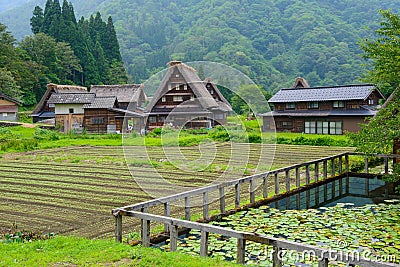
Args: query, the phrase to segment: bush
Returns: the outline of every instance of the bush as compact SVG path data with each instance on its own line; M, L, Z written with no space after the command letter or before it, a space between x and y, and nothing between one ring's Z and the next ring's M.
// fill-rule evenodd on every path
M44 129L40 128L37 128L34 134L34 139L39 140L50 140L52 141L61 139L58 133L58 132L51 130Z

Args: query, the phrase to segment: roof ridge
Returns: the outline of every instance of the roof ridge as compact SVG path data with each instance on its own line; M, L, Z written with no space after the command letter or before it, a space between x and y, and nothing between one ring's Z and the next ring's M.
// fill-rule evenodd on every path
M349 87L354 87L371 86L376 87L376 86L372 84L367 83L365 84L355 84L343 85L325 86L310 87L302 88L281 88L281 90L294 90L298 91L301 90L318 89L334 88Z

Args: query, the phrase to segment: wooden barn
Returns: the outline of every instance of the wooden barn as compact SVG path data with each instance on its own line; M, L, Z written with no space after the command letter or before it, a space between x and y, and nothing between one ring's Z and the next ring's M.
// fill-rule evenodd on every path
M144 115L140 113L119 108L119 104L116 96L102 97L98 97L96 96L91 103L86 104L83 106L84 112L84 121L83 125L88 133L120 133L128 131L133 131L140 132L144 127Z
M202 81L199 77L195 69L179 61L172 61L168 63L170 67L167 71L146 109L148 115L146 128L150 130L168 123L171 127L200 128L210 128L216 125L222 125L226 123L226 118L228 114L232 109L228 101L222 95L215 84L209 79Z
M364 123L366 118L374 116L378 111L380 99L384 99L383 95L374 85L368 84L322 87L309 87L307 82L301 78L297 78L293 88L280 89L268 102L274 106L273 111L261 115L263 118L263 131L269 131L273 130L312 134L342 134L347 131L350 132L356 132L360 130L359 124Z
M0 91L0 120L7 121L18 121L18 106L23 104L21 102L13 98L8 96Z
M87 87L68 85L59 85L51 83L47 85L46 91L40 101L35 108L32 114L33 121L34 123L46 120L54 120L55 116L55 105L52 103L48 103L49 99L53 93L61 94L74 93L87 93Z
M86 104L92 103L95 97L95 95L91 93L52 93L47 102L49 105L54 106L55 114L55 126L62 132L67 133L73 131L78 132L82 132L83 128L84 115L84 111L83 106Z

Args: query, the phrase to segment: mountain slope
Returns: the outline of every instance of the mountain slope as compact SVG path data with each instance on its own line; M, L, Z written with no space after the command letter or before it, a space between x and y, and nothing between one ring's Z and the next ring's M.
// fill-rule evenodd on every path
M396 1L384 0L239 0L232 1L214 0L147 0L92 0L88 1L76 0L73 3L78 16L91 14L98 10L105 16L112 15L117 32L125 65L133 82L143 82L153 73L165 67L166 62L172 59L187 61L207 60L225 63L241 70L265 88L273 91L291 84L296 76L304 76L314 86L345 84L357 82L362 73L360 51L357 44L358 40L372 34L366 27L377 28L379 17L377 10L391 8L398 11L400 3ZM16 21L9 18L8 25L17 38L23 36L21 29L29 33L29 27L13 26ZM20 8L21 19L17 21L29 24L29 18L22 18L22 14L32 12L33 7L26 9ZM5 16L13 13L9 11L0 15L0 21L4 21Z

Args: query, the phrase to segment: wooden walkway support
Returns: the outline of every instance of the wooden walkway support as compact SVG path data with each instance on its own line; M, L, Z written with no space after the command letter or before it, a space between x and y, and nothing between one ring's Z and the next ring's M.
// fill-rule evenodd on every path
M208 256L208 239L209 233L219 234L233 238L237 238L237 262L244 263L246 251L246 242L249 241L272 245L274 249L273 255L274 261L274 266L281 266L279 255L280 249L287 249L299 251L311 250L319 259L318 266L328 266L329 260L324 249L304 244L243 232L191 221L191 199L198 198L202 199L202 220L210 220L210 196L217 195L219 199L219 211L224 215L228 204L226 195L229 190L234 189L233 203L229 205L239 208L243 201L248 200L250 204L257 202L257 193L260 192L260 198L267 199L271 187L274 194L279 194L301 188L301 174L303 169L305 173L305 184L309 184L322 181L338 175L346 177L346 191L348 191L348 175L350 171L350 156L365 156L364 172L368 174L370 165L368 157L384 157L384 170L387 174L389 167L389 159L400 158L400 155L381 155L377 154L371 155L365 155L358 153L344 153L303 163L222 183L195 189L185 192L114 209L112 212L115 217L115 240L121 243L123 234L122 217L127 216L135 217L141 220L142 246L150 246L150 222L164 223L164 229L170 236L170 251L176 250L179 228L194 229L201 231L201 246L199 252L201 256ZM398 266L390 263L374 262L368 259L357 259L349 257L346 264L370 267L375 266ZM184 202L183 215L184 220L176 219L171 217L171 204L178 201ZM163 216L148 213L148 208L156 206L161 206L163 210ZM241 187L248 184L249 198L241 199ZM327 199L327 188L324 186L323 197ZM299 195L296 195L296 206L300 205ZM342 180L339 181L339 193L342 189ZM332 195L335 196L335 188L332 182ZM261 190L257 191L256 184L261 184ZM295 175L295 182L292 182L292 175ZM314 171L310 177L312 167ZM306 198L310 199L309 193ZM343 167L343 157L345 166Z

